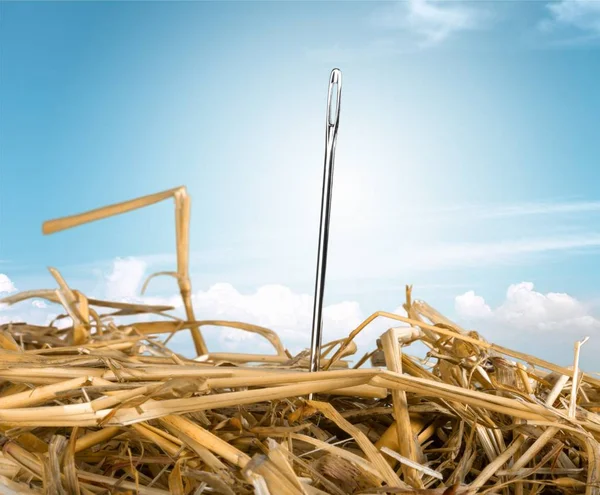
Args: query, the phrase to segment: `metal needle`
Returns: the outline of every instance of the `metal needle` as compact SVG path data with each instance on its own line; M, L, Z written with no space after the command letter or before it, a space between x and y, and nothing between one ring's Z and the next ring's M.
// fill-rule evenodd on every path
M335 151L339 121L342 80L341 70L333 69L330 76L327 102L325 151L319 238L313 315L311 343L310 372L318 371L320 367L320 361L322 338L322 315L326 270L332 191Z

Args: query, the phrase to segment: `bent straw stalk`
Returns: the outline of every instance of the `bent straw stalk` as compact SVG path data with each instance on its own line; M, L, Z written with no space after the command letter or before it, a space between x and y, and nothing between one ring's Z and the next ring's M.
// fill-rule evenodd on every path
M187 318L190 322L195 320L191 299L191 282L189 276L189 238L190 200L185 187L181 186L170 190L99 208L81 214L45 221L41 229L44 234L51 234L98 220L107 218L152 205L172 197L175 203L176 246L177 248L177 269L176 276L185 308ZM193 326L190 329L197 353L202 356L208 352L205 342L198 328Z

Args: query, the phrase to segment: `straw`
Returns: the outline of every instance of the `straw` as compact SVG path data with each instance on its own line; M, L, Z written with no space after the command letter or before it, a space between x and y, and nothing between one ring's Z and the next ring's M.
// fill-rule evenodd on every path
M588 339L577 342L572 367L563 367L525 353L487 342L475 331L463 329L424 302L413 299L412 286L406 286L405 317L385 311L376 312L342 338L322 345L320 360L323 371L310 373L309 349L291 354L275 330L242 321L198 320L191 305L188 249L190 201L183 187L44 223L44 233L52 233L172 198L176 204L177 270L156 274L176 277L186 312L184 320L170 314L171 306L106 301L90 298L69 283L56 268L49 269L57 287L17 293L0 300L0 304L18 304L36 297L60 306L72 323L65 328L11 322L0 327L0 493L97 495L101 493L176 494L393 494L450 495L480 493L524 494L549 493L600 495L600 379L579 369L580 348ZM210 352L201 334L223 330L255 333L273 348L268 354ZM377 318L386 318L393 326L355 364L356 336ZM190 331L198 355L188 359L169 346L172 336ZM419 341L429 349L425 360L411 355L411 345ZM144 320L120 324L119 318L143 316Z

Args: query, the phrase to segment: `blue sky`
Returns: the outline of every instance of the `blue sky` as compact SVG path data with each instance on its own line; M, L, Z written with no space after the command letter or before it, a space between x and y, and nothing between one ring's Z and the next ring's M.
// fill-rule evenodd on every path
M174 267L173 206L166 204L47 237L41 236L42 221L186 184L192 199L192 276L203 318L215 313L270 323L299 346L309 344L306 297L313 290L323 152L325 100L329 73L334 66L343 70L342 112L337 150L326 304L332 308L326 329L333 338L376 309L393 310L402 304L404 283L415 284L415 295L495 341L568 364L573 341L590 334L583 356L585 366L595 368L593 354L600 349L599 294L595 276L600 254L599 134L600 96L596 83L600 74L600 3L587 0L515 2L459 2L414 0L403 2L38 2L0 3L0 270L17 290L55 287L45 267L59 267L71 285L91 294L133 297L144 274ZM169 279L152 285L152 296L169 298L176 290ZM6 311L6 317L26 317L32 309L22 305Z

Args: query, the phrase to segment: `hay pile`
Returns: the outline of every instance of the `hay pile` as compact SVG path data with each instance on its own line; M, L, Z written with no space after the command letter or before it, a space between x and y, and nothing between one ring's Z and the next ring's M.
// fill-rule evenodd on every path
M422 302L414 301L408 286L405 305L408 317L381 312L371 316L345 339L323 346L322 372L308 374L307 352L290 356L274 331L240 322L196 321L191 303L187 256L190 202L184 188L177 189L44 224L47 234L174 197L176 206L178 269L176 273L186 311L185 321L168 315L171 308L94 300L69 287L57 270L50 269L59 289L19 293L0 301L11 305L30 298L42 298L61 305L73 324L68 328L9 323L0 327L0 493L93 494L97 493L182 494L352 494L575 493L600 494L600 380L578 371L578 342L573 367L567 369L485 341L476 333L463 330ZM274 355L209 353L200 332L204 326L228 327L260 334L274 346ZM370 322L384 316L400 325L384 332L376 348L350 367L347 359L357 351L352 339ZM169 350L167 341L177 332L191 332L199 357L190 360ZM405 353L415 340L430 348L427 362ZM154 314L151 322L116 324L115 317ZM364 367L370 360L376 367Z

